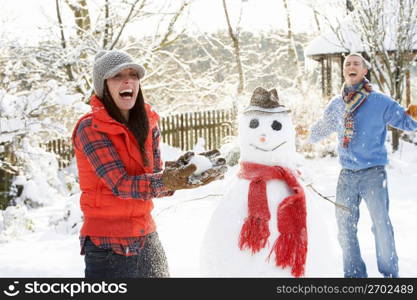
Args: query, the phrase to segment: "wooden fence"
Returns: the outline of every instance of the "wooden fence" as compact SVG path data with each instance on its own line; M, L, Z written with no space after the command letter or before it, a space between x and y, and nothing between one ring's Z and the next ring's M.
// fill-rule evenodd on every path
M163 142L186 151L192 149L197 142L199 138L204 138L206 143L205 148L209 150L221 147L226 137L236 134L234 126L236 115L232 109L229 110L214 110L201 112L185 113L168 116L160 119L159 125ZM72 144L70 139L56 139L40 145L49 152L56 153L59 157L59 165L61 169L68 166L74 155ZM11 156L11 160L15 160L14 153L6 153Z
M62 168L66 167L70 164L71 160L74 156L74 152L71 139L56 139L58 140L53 140L41 145L41 147L45 148L47 152L51 152L57 154L58 158L59 167Z
M231 109L229 110L215 110L200 112L186 113L178 114L161 118L159 125L163 142L186 151L192 149L197 142L199 138L204 138L206 143L204 147L208 150L221 147L226 137L236 134L235 127L236 113ZM72 144L70 139L53 140L41 145L45 149L49 152L57 154L60 168L67 167L74 155ZM9 192L11 182L15 172L7 172L2 162L2 168L0 168L0 209L5 209L10 198ZM11 165L15 165L17 159L13 151L6 148L0 155L2 161Z
M178 114L162 118L159 125L163 142L183 150L190 150L197 142L199 138L204 138L206 143L205 146L206 149L212 149L219 148L224 142L225 137L235 134L234 123L236 116L233 110L210 110L212 111L197 112Z

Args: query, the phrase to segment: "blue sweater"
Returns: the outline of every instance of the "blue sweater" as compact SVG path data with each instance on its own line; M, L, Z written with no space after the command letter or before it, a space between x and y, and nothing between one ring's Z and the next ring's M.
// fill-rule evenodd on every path
M322 118L311 127L309 142L314 143L326 137L332 133L337 131L339 144L338 145L339 161L343 168L353 170L359 170L375 166L386 165L387 161L387 150L385 146L385 142L387 133L387 125L400 129L409 131L413 131L417 130L417 121L413 120L398 103L386 95L379 92L373 91L354 114L354 119L355 133L347 149L342 146L342 141L344 130L344 117L345 105L341 96L333 98L324 113Z

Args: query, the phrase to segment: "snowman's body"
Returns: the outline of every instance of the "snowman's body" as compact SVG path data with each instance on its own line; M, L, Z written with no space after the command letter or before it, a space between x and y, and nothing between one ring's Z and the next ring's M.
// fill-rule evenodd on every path
M269 223L270 236L266 247L253 255L250 250L241 251L238 245L238 239L247 211L247 193L249 189L249 180L236 178L230 188L230 192L226 196L215 211L210 222L202 247L203 253L201 264L203 275L217 277L251 277L255 276L268 277L275 277L280 276L287 277L291 276L290 271L275 267L274 256L272 253L269 262L267 261L271 247L278 235L276 210L279 203L285 195L289 195L288 189L282 181L272 180L267 183L267 194L269 201L269 207L271 214L271 219Z
M228 191L215 210L207 228L201 251L201 271L203 276L218 277L292 277L290 268L283 269L275 265L275 256L274 252L270 255L271 249L278 236L277 219L278 204L292 193L284 180L268 180L266 184L266 190L270 215L269 228L270 234L266 246L254 255L249 249L241 250L238 245L240 232L245 219L248 215L248 194L250 181L235 175ZM294 168L296 154L295 149L295 133L290 114L286 112L269 114L254 112L240 117L239 124L239 137L241 153L240 162L250 162L270 166L280 166L288 168L295 174L296 172ZM309 273L309 260L323 259L323 254L315 250L316 246L311 247L311 238L318 235L325 234L325 228L320 221L311 219L310 212L314 209L306 198L307 210L307 227L309 242L306 267L306 277Z

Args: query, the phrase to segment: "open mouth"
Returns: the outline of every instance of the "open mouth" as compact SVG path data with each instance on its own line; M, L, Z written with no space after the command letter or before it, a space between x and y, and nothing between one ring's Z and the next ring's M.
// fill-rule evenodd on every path
M354 77L358 74L355 72L351 72L347 74L349 75L348 76L350 77Z
M280 147L288 141L285 141L283 142L277 146L269 150L267 149L261 148L255 145L251 144L249 145L251 146L258 150L260 150L266 152L270 152L274 151Z
M123 98L128 98L130 99L133 95L133 90L131 89L125 89L127 90L123 90L119 92L119 95Z

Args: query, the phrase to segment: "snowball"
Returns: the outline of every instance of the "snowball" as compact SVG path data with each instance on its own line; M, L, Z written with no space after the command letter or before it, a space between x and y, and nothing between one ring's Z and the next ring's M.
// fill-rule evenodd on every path
M194 173L196 175L198 175L210 168L212 167L212 163L211 162L206 156L200 155L196 155L192 157L190 161L190 164L195 164L197 168Z

